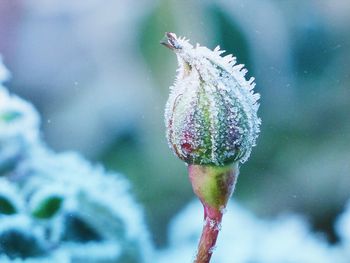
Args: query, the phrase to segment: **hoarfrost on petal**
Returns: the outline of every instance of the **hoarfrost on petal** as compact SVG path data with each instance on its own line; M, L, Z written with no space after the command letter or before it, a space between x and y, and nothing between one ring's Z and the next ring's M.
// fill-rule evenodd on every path
M253 92L255 78L245 79L246 70L242 64L235 66L236 58L231 55L221 56L224 51L217 47L213 50L198 45L194 47L187 42L183 42L181 37L176 39L176 35L172 35L173 40L182 48L174 49L178 59L179 66L175 83L172 87L165 111L165 119L167 130L167 138L170 146L178 157L188 163L222 165L236 161L245 162L249 157L251 149L255 145L259 132L260 120L257 116L257 102L259 95Z

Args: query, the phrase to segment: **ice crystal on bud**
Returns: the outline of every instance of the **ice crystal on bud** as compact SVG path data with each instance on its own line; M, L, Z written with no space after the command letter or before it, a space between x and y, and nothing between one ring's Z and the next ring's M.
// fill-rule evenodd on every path
M175 52L177 56L179 66L176 79L167 102L165 113L165 120L167 128L167 137L169 145L179 158L190 164L213 165L223 165L238 161L245 162L249 157L259 133L260 120L257 116L259 94L252 92L255 85L254 78L246 80L245 75L247 71L243 65L236 65L236 58L231 55L221 56L224 51L220 50L219 46L212 50L198 44L194 47L186 39L178 37L172 33L166 33L166 37L161 43Z

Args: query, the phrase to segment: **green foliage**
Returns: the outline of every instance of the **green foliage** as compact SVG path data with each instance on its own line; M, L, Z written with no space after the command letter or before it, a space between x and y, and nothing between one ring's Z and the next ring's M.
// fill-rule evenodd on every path
M234 23L234 19L232 19L218 7L212 7L209 12L214 22L215 32L218 38L217 42L220 43L221 50L226 50L228 54L234 54L238 59L238 64L245 64L249 70L248 75L254 75L254 68L252 64L252 60L247 40L243 30L237 23Z
M163 71L165 65L172 60L166 55L167 51L164 49L159 47L159 43L161 38L166 31L176 31L177 27L176 22L176 15L172 9L173 5L172 1L166 0L161 2L153 11L149 16L148 15L142 24L140 32L140 41L139 41L142 54L147 62L150 69L155 76L154 80L159 82L159 87L162 87L166 82L168 72ZM159 35L153 33L155 32L159 32ZM168 90L163 90L166 92Z
M16 111L7 111L1 114L0 115L0 120L7 122L10 122L17 119L18 118L19 118L23 115L20 112Z
M42 219L48 219L52 217L56 214L57 214L64 200L62 196L58 196L53 195L46 198L40 201L36 208L33 209L32 214L35 217Z
M12 203L10 199L6 196L0 194L0 214L7 215L15 214L17 211L16 207Z

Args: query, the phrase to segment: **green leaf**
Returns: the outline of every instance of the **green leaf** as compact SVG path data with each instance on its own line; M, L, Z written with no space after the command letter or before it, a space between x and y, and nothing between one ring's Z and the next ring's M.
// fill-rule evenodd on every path
M9 215L14 214L18 211L17 210L16 208L8 198L9 197L4 196L0 196L0 214L4 214Z
M37 207L32 211L32 215L35 217L42 219L47 219L53 217L60 209L63 201L63 197L61 196L51 196L41 201Z
M0 120L7 122L10 122L21 117L22 115L23 114L17 111L7 111L3 113L0 116Z

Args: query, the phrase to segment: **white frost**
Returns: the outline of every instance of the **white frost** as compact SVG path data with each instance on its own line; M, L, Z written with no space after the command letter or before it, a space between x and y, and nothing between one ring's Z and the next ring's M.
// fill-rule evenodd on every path
M240 263L254 262L261 263L330 263L334 262L341 263L347 262L337 248L333 248L319 235L312 233L303 219L294 215L282 216L270 221L258 218L250 212L239 205L235 202L231 202L227 207L227 211L223 219L222 230L219 234L216 248L212 258L212 263L227 263L231 262ZM159 255L159 263L191 262L202 228L200 221L203 220L202 215L202 205L195 199L181 212L172 221L169 228L169 248L162 251Z
M168 43L177 56L179 65L175 82L171 88L171 92L166 106L165 117L169 145L179 157L189 163L223 165L228 162L239 161L243 163L249 158L252 147L255 146L260 129L261 120L257 115L259 94L254 93L254 78L246 80L245 76L247 72L243 65L236 65L236 58L231 55L220 56L224 52L217 47L211 50L198 44L194 47L186 39L179 37L172 33L168 33Z

